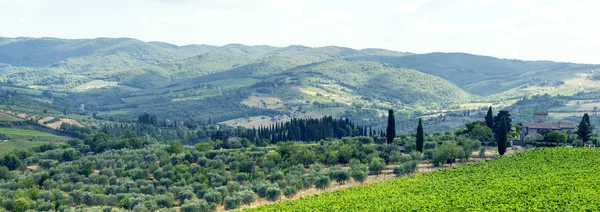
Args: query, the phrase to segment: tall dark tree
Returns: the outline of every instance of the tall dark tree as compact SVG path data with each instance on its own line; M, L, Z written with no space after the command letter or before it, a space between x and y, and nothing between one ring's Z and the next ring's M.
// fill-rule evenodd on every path
M493 116L492 107L490 106L487 112L487 116L486 114L485 119L486 124L489 128L493 130Z
M420 118L418 123L416 139L416 147L419 152L423 153L424 135L422 123L422 119Z
M512 119L509 117L511 116L509 112L505 110L500 110L497 115L493 119L493 127L491 128L494 132L497 137L499 135L498 131L500 126L500 124L504 124L507 130L509 130L505 133L509 133L512 127ZM505 119L505 122L502 122L502 119Z
M510 117L510 113L509 112L505 110L501 110L495 118L494 116L494 127L494 131L496 138L498 147L498 151L500 155L502 155L506 152L507 144L507 140L508 134L510 131L512 125L511 124L512 121Z
M388 112L388 123L386 132L387 138L387 142L388 144L392 143L395 137L395 123L394 112L391 108Z
M594 126L592 125L591 124L589 120L589 115L586 113L585 113L578 127L578 129L577 133L584 142L588 142L590 140Z
M502 155L506 152L506 147L508 130L506 124L505 124L507 120L505 119L507 118L503 117L500 120L500 124L499 124L497 140L498 146L498 152L501 156Z

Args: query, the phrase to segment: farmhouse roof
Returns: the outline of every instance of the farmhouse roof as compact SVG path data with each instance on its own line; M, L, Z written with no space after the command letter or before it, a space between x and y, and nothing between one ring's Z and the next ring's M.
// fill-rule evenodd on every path
M540 111L536 112L534 112L534 115L548 115L548 112Z
M555 130L566 129L575 129L574 125L570 122L543 122L539 123L536 123L526 124L522 126L522 128L539 129L551 129Z

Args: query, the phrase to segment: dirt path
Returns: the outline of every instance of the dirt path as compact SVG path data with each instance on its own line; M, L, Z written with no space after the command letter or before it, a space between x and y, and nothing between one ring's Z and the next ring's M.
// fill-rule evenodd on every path
M295 196L288 198L282 195L280 201L299 199L299 198L338 190L352 187L364 185L377 182L381 182L395 179L397 178L393 173L393 168L398 165L388 165L381 175L371 175L362 183L351 181L341 185L334 181L333 180L329 188L322 190L314 188L309 189L298 192ZM479 161L492 159L498 155L496 149L489 149L485 151L486 158L478 158L479 152L473 152L474 157L467 161L458 161L451 166L447 164L435 168L429 161L420 161L416 172L410 175L417 175L423 173L432 172L437 170L455 167L467 164L471 164ZM263 198L259 198L254 202L249 205L243 205L238 209L252 208L267 204L274 203ZM524 150L520 149L511 149L513 148L507 150L506 155L511 155ZM219 205L216 211L225 211L223 205Z

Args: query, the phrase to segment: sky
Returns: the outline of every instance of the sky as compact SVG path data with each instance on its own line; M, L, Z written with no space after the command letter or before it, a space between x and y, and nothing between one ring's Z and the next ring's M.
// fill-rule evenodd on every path
M179 45L198 44L222 45L232 43L279 46L302 45L314 47L334 45L358 49L367 48L380 48L418 53L439 52L460 52L504 58L528 60L551 60L556 61L600 64L600 26L600 1L506 0L501 1L489 0L96 0L0 0L0 37L47 37L70 38L129 37L147 41L161 41Z

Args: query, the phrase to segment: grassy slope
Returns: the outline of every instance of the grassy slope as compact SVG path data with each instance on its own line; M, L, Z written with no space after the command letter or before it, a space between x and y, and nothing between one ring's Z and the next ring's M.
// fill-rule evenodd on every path
M308 85L312 77L319 81L330 81L355 91L358 95L379 99L385 99L398 100L405 104L422 104L434 102L440 104L452 102L463 102L469 100L469 95L453 84L440 78L413 70L407 69L400 69L376 62L337 60L333 60L288 71L291 76L299 77Z
M15 128L0 128L0 134L4 134L10 136L19 136L38 137L59 137L59 136L52 134L38 131L34 130L25 129Z
M600 179L596 177L600 170L600 158L593 149L573 148L534 149L511 157L503 157L498 159L420 175L400 178L396 180L356 187L292 201L286 201L250 210L251 211L412 211L575 211L598 210L600 198Z
M19 149L27 149L42 145L44 143L42 142L20 141L16 141L12 140L10 141L0 141L0 156L6 153Z
M362 60L378 61L391 64L397 67L411 68L422 72L440 77L456 84L470 93L481 95L486 95L495 94L527 84L538 84L546 80L554 81L576 76L575 74L598 68L598 65L589 65L566 63L560 63L549 61L526 61L507 59L501 59L485 56L474 55L462 53L431 53L427 54L411 55L404 57L391 57L387 56L375 57L363 57L355 59Z

